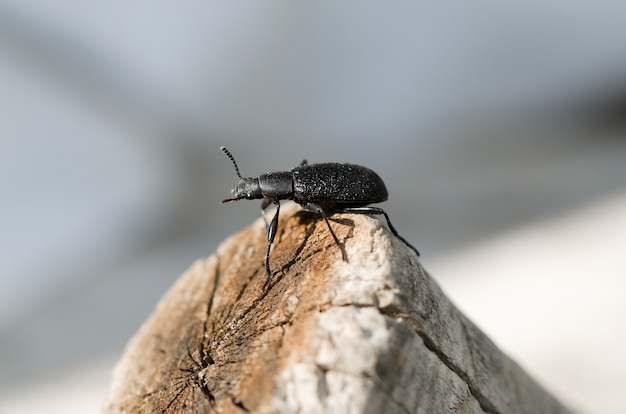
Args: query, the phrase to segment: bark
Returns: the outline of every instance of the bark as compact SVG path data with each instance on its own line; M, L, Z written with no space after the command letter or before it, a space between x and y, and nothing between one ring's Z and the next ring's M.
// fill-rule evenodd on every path
M267 235L261 220L223 242L214 255L193 265L168 292L129 344L114 373L105 410L109 413L235 413L250 412L276 413L568 413L567 409L543 389L453 306L419 262L417 256L373 217L350 214L333 214L331 224L344 245L347 261L342 260L342 254L320 217L287 205L282 208L277 237L271 256L272 279L266 293L261 290L266 278L264 263Z

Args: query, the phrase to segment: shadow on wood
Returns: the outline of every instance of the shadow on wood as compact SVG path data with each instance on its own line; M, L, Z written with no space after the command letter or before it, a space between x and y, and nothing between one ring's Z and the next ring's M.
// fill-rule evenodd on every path
M266 294L260 290L266 278L264 263L267 235L262 219L224 242L213 256L195 263L170 289L130 343L115 370L105 411L109 413L161 412L166 413L252 412L311 413L565 413L570 412L531 379L450 303L438 286L419 264L417 256L386 229L378 219L362 215L334 214L332 227L345 245L348 261L342 261L341 253L320 217L298 210L295 205L284 207L271 257L272 279Z

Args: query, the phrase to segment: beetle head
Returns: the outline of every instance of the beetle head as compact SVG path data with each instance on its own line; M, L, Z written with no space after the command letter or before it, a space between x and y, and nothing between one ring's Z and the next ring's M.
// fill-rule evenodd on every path
M255 199L259 199L263 198L258 178L240 178L237 187L230 192L235 196L232 198L222 200L222 203L230 202L235 201L242 199L246 199L250 200Z
M242 199L246 199L250 200L263 198L258 178L243 178L240 173L237 165L231 153L226 147L222 146L220 149L226 154L233 164L239 180L237 187L230 192L235 196L221 201L223 203L235 201Z

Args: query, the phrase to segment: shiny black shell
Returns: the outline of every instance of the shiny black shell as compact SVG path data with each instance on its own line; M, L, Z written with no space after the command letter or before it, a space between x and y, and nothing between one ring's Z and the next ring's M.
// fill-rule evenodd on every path
M388 193L385 185L381 178L373 171L363 166L341 163L319 163L321 164L302 165L292 169L293 179L293 200L301 204L312 203L329 207L363 206L374 203L382 202L388 200Z

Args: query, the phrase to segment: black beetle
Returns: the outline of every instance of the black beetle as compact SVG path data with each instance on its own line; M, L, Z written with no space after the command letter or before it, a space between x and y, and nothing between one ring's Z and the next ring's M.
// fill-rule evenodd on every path
M334 240L341 249L342 245L331 226L327 215L337 212L384 215L391 232L419 255L418 250L400 236L392 224L387 213L381 208L369 206L371 204L386 201L388 194L385 184L375 172L365 167L353 164L335 163L308 164L305 160L298 166L288 171L265 173L256 178L243 178L240 173L236 161L228 149L222 146L220 149L226 154L233 164L239 180L237 187L230 192L235 196L221 201L223 203L246 199L262 199L262 211L268 232L268 245L265 259L267 279L262 288L264 292L271 279L269 260L270 250L276 234L281 200L293 200L307 210L320 214L325 221ZM276 205L276 212L270 224L265 220L265 209L271 204Z

